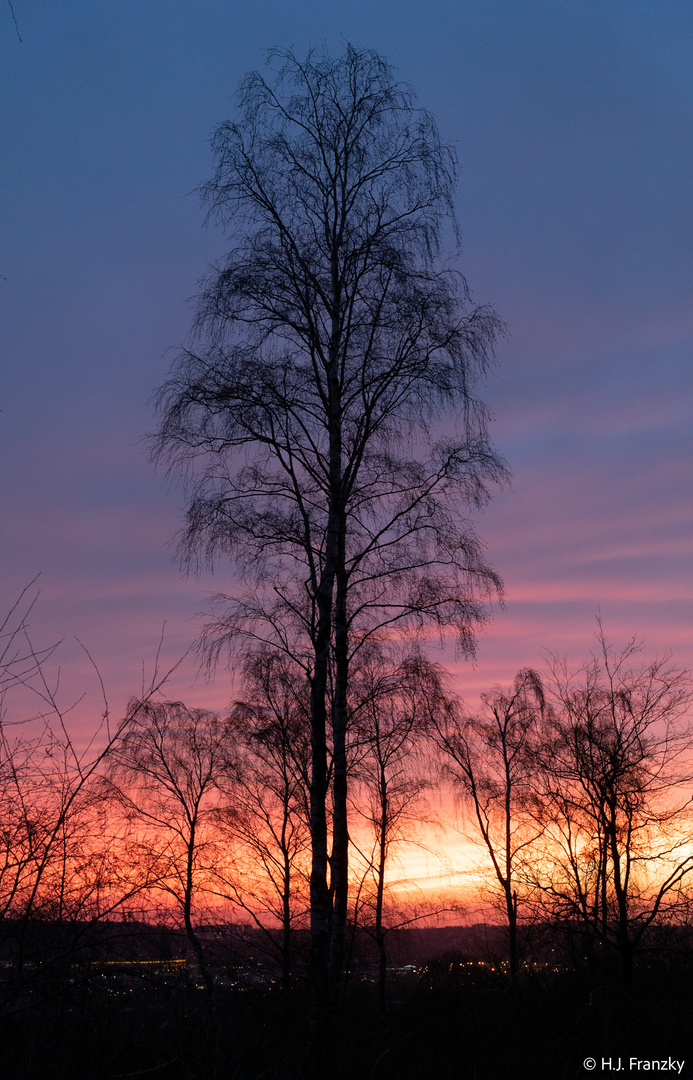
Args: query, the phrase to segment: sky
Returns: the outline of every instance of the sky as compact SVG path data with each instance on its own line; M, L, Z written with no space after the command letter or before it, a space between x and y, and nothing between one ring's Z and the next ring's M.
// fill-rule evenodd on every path
M169 540L182 523L184 492L151 467L143 439L154 426L150 398L188 332L198 280L228 242L204 221L195 189L212 174L211 133L234 113L236 88L246 71L262 68L269 47L292 47L300 57L312 46L373 48L389 59L456 147L462 168L457 203L463 241L460 265L478 303L492 303L509 328L481 395L492 410L494 443L510 464L514 480L476 521L490 560L505 581L506 602L479 637L476 663L451 661L459 692L470 700L553 650L579 664L592 645L597 612L617 645L635 634L646 641L647 655L671 649L680 664L693 664L691 535L693 200L693 8L688 0L491 0L353 0L349 5L324 0L52 0L0 3L0 568L0 611L39 573L29 630L38 646L64 640L50 667L66 704L88 691L79 722L88 726L97 683L87 652L98 668L115 711L150 678L163 630L162 667L184 655L199 631L207 595L231 585L230 569L185 578L173 558ZM193 705L224 708L234 692L226 670L205 682L188 655L171 678L166 692Z

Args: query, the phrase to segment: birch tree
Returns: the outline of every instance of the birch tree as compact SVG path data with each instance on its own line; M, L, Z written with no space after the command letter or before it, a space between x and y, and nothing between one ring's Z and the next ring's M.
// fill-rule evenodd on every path
M440 259L442 236L456 237L452 199L458 167L453 149L442 141L435 122L377 53L350 47L338 58L312 51L304 62L290 52L272 51L268 78L251 72L240 86L238 119L221 124L213 139L216 173L202 191L210 216L228 235L231 249L203 281L192 338L158 395L160 423L155 450L190 483L190 499L179 551L193 565L230 557L241 585L218 597L206 640L212 660L226 648L261 643L287 652L302 671L310 692L311 966L315 1001L327 999L342 970L348 901L347 734L349 667L356 650L385 629L453 629L464 652L472 649L475 627L486 617L484 602L500 588L466 515L482 504L506 470L488 442L485 409L474 394L474 383L488 365L501 324L491 307L473 305L464 276Z

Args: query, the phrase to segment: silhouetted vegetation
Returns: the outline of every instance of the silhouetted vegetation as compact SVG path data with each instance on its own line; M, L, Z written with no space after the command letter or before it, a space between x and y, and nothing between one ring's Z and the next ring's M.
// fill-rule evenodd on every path
M467 653L486 612L483 602L501 587L468 520L469 508L481 506L507 471L488 439L486 411L474 394L474 383L488 365L501 324L491 307L472 305L465 279L441 261L441 233L455 224L451 200L457 172L454 151L441 140L434 117L415 106L412 93L378 54L349 47L337 60L315 50L304 61L278 49L270 53L271 81L251 72L241 85L238 120L219 126L213 141L218 170L203 190L211 217L223 226L233 246L221 264L210 270L199 298L193 345L182 353L158 397L160 420L155 452L190 481L192 489L180 553L197 564L230 559L241 587L217 598L215 618L204 638L211 659L228 652L245 660L259 646L287 657L307 692L310 744L310 916L316 1047L323 1036L326 1002L335 1001L344 968L349 900L349 718L360 651L399 633L450 627Z
M393 655L376 649L353 681L348 746L357 875L351 883L345 967L321 1050L333 1077L553 1077L575 1076L585 1057L687 1058L693 946L689 801L691 738L686 716L690 695L688 676L667 659L641 663L634 642L617 655L600 635L598 652L574 674L556 663L544 684L536 673L521 672L510 690L489 692L485 717L474 720L443 688L442 672L420 658L393 664ZM222 715L150 698L134 700L119 723L103 717L86 751L77 751L55 696L47 692L51 651L34 651L26 632L26 608L20 603L5 622L1 769L3 858L0 875L0 1023L4 1076L11 1078L225 1077L302 1079L313 1071L309 902L308 724L306 695L280 659L259 656L245 669L245 697ZM496 891L507 919L466 926L419 926L427 908L394 898L390 849L415 841L420 797L435 782L434 749L442 740L441 759L462 787L471 829L480 829L489 861L485 901ZM19 718L12 710L12 690L31 691L43 707ZM507 921L509 865L514 922Z
M220 126L213 141L218 171L203 193L211 214L230 233L231 252L208 276L199 299L194 339L160 392L156 452L193 484L180 551L187 563L230 559L236 575L231 595L220 595L200 647L208 663L232 657L238 677L237 700L218 713L167 699L158 676L115 721L106 703L88 738L77 742L49 671L54 649L36 651L28 634L29 592L23 594L0 628L0 1038L7 1080L114 1080L145 1075L170 1080L287 1080L565 1078L582 1075L584 1059L687 1058L693 952L690 679L667 658L641 663L635 641L617 655L599 630L599 651L575 673L555 659L547 678L528 668L482 697L481 712L469 712L424 650L426 632L451 630L467 655L500 585L467 518L507 472L488 440L486 411L473 394L502 326L491 308L472 305L465 280L439 260L442 231L451 225L456 161L433 121L377 54L348 47L342 58L273 52L274 82L252 73L242 84L240 120ZM397 888L397 859L415 842L432 794L452 792L484 855L483 918L472 916L472 893L417 902ZM436 926L454 907L471 925Z

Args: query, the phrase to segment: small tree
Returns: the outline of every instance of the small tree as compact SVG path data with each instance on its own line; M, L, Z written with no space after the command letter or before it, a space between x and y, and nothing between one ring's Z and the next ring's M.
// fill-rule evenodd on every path
M314 1000L325 1001L341 970L348 903L347 736L349 668L355 648L385 625L454 627L464 648L471 649L474 627L483 617L482 601L499 587L464 514L487 499L489 486L504 477L504 466L488 443L485 411L473 395L473 383L490 358L500 323L491 308L472 306L464 278L436 262L443 223L451 218L456 165L453 151L442 142L435 123L376 53L350 48L337 60L312 51L304 63L290 53L272 51L273 80L249 74L241 86L239 121L222 124L214 138L217 172L203 192L211 213L232 234L232 251L208 276L199 300L194 345L183 353L158 399L161 423L156 449L193 479L193 490L181 550L187 558L232 557L249 589L221 599L219 617L208 638L212 653L246 635L287 651L305 672L311 699L311 933ZM328 802L332 782L332 838L328 843ZM446 430L438 423L448 409L452 425ZM328 771L328 727L333 760Z
M518 935L518 886L519 870L542 828L536 825L534 810L535 766L533 750L544 712L544 694L540 678L532 669L519 671L512 687L506 691L497 689L483 697L484 714L467 716L457 710L448 710L435 725L437 740L445 756L447 773L461 793L492 866L493 875L501 891L508 929L508 951L511 982L516 982L519 972Z
M304 922L309 908L310 841L308 796L310 757L309 701L305 681L284 654L262 650L248 659L243 674L244 698L236 703L231 713L236 753L228 773L230 793L219 813L219 824L235 854L230 878L223 872L228 862L221 863L215 873L216 889L226 898L243 909L263 934L272 952L280 956L283 988L290 989L294 963L294 929ZM279 949L275 925L280 927Z
M540 859L536 859L530 879L538 890L542 909L558 922L617 955L624 987L630 987L635 954L643 945L649 928L665 915L674 918L688 900L681 890L693 867L690 843L692 825L691 796L693 737L687 715L692 700L690 674L672 664L669 656L644 664L635 659L642 648L634 638L619 655L608 643L599 625L599 651L576 673L571 673L565 662L553 661L555 705L540 754L537 778L539 820L546 831Z
M32 595L32 581L0 624L0 923L4 961L2 1005L32 1007L40 1001L43 983L57 970L65 972L88 943L94 941L93 926L117 912L130 896L121 876L112 811L103 783L103 774L125 727L134 719L133 711L112 724L106 700L86 746L73 739L71 712L75 705L62 705L57 690L59 678L50 668L60 643L45 649L35 649L29 630L29 617L38 594ZM47 927L44 947L37 948L40 926ZM158 690L156 670L149 692Z
M130 721L112 755L111 773L121 804L134 828L137 873L145 875L145 881L174 901L181 914L187 937L210 995L213 991L213 982L194 923L195 902L202 887L207 885L218 854L214 824L219 798L219 787L230 757L229 724L223 717L204 710L188 708L179 702L153 702L133 703Z
M432 781L425 750L425 741L431 727L431 715L444 699L438 669L417 653L397 659L395 649L373 644L359 656L359 665L352 678L350 700L351 753L357 838L352 835L352 843L358 847L362 881L359 892L360 918L370 913L366 928L376 943L379 959L378 995L381 1018L386 1014L387 936L389 931L386 904L393 852L405 844L415 842L424 809L422 797Z

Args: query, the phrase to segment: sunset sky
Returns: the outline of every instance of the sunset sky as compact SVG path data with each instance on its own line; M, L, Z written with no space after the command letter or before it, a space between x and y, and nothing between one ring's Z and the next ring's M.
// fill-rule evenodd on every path
M39 571L41 594L30 624L38 645L64 637L61 678L66 697L79 693L89 667L74 638L88 646L115 706L140 689L143 663L150 670L164 622L166 660L182 655L196 635L206 595L230 584L225 568L196 580L181 576L167 543L181 522L184 494L149 465L142 438L154 426L149 400L188 331L197 279L227 245L219 230L205 227L195 188L211 174L210 134L234 109L234 92L245 71L263 66L265 50L279 44L304 55L311 44L342 52L345 41L386 55L456 145L462 168L457 204L464 242L461 263L477 302L491 302L510 329L482 395L494 413L493 436L515 477L477 522L491 561L505 580L507 602L479 639L477 663L456 665L459 691L469 698L554 649L579 661L590 646L597 611L617 643L637 632L654 652L671 648L681 664L693 663L691 527L693 283L693 8L688 0L429 0L427 4L388 0L193 0L12 0L20 41L7 2L0 7L2 163L0 186L1 461L0 599L4 609ZM186 660L170 683L170 693L192 704L226 706L231 692L227 673L193 686L194 664Z

